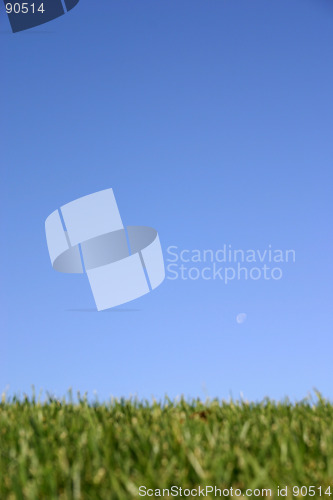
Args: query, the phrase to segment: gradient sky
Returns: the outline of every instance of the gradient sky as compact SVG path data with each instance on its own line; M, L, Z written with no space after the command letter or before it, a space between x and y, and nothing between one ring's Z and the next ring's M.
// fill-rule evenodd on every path
M1 301L2 307L0 389L12 394L30 392L31 385L62 397L71 388L105 399L110 396L169 397L238 397L242 393L246 399L305 397L315 387L328 397L333 397L332 283L333 37L333 4L328 0L110 0L97 2L82 0L70 13L38 28L13 35L1 3L0 39L1 81ZM282 280L234 281L226 285L219 281L165 281L155 292L113 310L97 313L86 277L56 273L51 266L45 241L44 220L54 209L81 196L112 186L125 225L148 225L157 228L165 255L169 244L185 249L219 249L225 244L244 249L296 249L296 263L284 265ZM247 320L238 325L236 315L245 312Z

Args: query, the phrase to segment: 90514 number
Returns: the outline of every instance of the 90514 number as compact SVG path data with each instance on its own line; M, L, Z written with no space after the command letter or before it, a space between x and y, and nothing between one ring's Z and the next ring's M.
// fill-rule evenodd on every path
M6 6L6 10L7 14L9 14L16 13L14 14L24 13L22 14L30 13L34 14L36 12L44 13L45 11L43 3L42 3L37 6L38 4L34 3L30 4L27 2L23 3L7 3Z

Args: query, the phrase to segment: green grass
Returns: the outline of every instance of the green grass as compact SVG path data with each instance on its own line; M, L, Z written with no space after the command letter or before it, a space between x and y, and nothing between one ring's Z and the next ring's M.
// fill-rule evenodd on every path
M333 497L333 405L320 397L316 402L308 400L294 404L287 401L278 403L267 400L259 404L213 401L203 403L199 401L188 402L140 403L136 401L121 400L106 404L89 404L84 400L74 403L52 400L43 403L33 400L11 400L0 403L0 500L25 499L31 500L74 499L110 500L139 498L138 489L142 485L155 489L169 488L173 485L189 488L211 485L221 488L272 488L274 499L277 486L331 486Z

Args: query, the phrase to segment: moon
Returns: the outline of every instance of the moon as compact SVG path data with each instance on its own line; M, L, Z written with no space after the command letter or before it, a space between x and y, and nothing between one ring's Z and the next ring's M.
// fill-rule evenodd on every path
M236 317L236 322L239 324L241 324L245 322L247 318L247 314L245 313L239 313Z

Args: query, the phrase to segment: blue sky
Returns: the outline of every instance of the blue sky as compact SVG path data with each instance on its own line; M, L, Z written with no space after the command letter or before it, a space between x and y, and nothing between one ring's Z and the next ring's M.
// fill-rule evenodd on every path
M67 15L30 31L12 34L1 3L1 148L2 308L0 388L10 394L30 392L31 384L60 396L70 388L93 395L95 389L100 397L136 395L141 398L184 395L188 397L243 397L253 400L264 396L302 398L315 387L332 398L332 206L333 110L332 91L333 7L328 0L229 0L114 0L95 3L83 0ZM165 256L170 245L185 249L219 249L225 244L244 249L295 249L297 262L283 265L282 280L235 280L227 285L217 280L167 280L152 293L119 308L97 314L86 277L56 273L50 265L44 233L44 220L54 209L81 196L112 186L125 225L150 225L158 230ZM238 325L236 315L245 312L247 320Z

